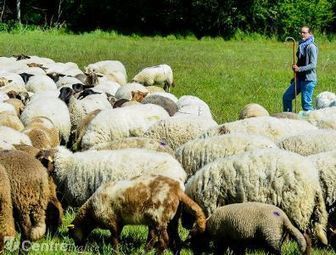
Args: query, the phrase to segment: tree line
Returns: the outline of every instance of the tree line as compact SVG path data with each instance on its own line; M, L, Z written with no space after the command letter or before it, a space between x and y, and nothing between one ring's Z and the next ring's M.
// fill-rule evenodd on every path
M285 36L296 32L301 25L306 24L311 26L313 30L325 33L334 33L336 29L336 0L199 0L69 0L0 0L0 22L11 25L18 22L24 24L57 27L63 26L75 32L80 32L98 29L119 31L123 33L156 34L167 34L176 33L184 35L191 33L199 37L207 35L229 37L239 31L250 33L254 32L269 36Z

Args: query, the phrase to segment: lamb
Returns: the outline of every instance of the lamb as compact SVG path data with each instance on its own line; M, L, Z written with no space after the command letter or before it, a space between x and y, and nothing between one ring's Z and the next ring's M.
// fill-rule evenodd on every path
M242 134L236 133L238 134L231 134L211 137L204 139L201 138L192 140L184 144L176 149L175 154L176 158L181 164L189 176L194 174L198 170L207 164L219 158L222 158L248 151L259 149L274 148L278 148L273 141L263 136Z
M21 120L25 126L35 117L45 117L51 120L55 127L59 130L62 143L68 142L70 134L71 126L70 116L68 108L64 102L56 97L49 97L39 96L29 102L24 110L21 115Z
M178 110L178 107L176 103L172 100L166 97L165 97L158 95L147 95L141 102L141 103L146 104L150 103L151 104L155 104L159 105L165 109L168 112L169 116L173 116Z
M5 237L15 237L15 230L13 214L13 209L11 196L11 192L10 181L7 173L5 168L1 165L0 166L0 209L1 207L0 214L0 253L2 254L4 247Z
M204 101L197 97L188 95L189 96L183 96L178 100L177 105L179 109L177 113L173 116L180 116L184 117L189 115L190 116L196 116L213 120L212 116L211 111L209 107Z
M31 140L33 146L39 149L50 149L55 147L59 145L60 144L59 135L59 130L54 127L53 122L49 119L45 117L35 117L31 119L31 120L27 125L23 131L23 133L27 135Z
M57 90L57 87L55 83L51 78L46 75L34 75L34 76L30 78L26 85L26 89L31 92L35 93L40 91Z
M322 191L320 186L318 172L309 159L307 159L300 155L278 149L263 149L251 151L225 158L220 159L208 164L202 168L193 176L189 180L186 185L186 192L193 200L197 202L208 216L212 214L217 207L233 203L246 202L261 202L275 205L279 207L287 214L290 219L302 232L312 229L313 236L317 238L321 243L326 244L328 243L325 231L328 217Z
M336 130L330 130L321 129L317 130L314 130L307 133L303 133L286 137L281 140L278 144L279 148L297 153L304 156L308 156L314 154L330 151L335 149L334 142L336 138Z
M27 135L20 132L12 128L4 126L0 126L0 141L9 144L23 144L32 145L30 138Z
M170 66L166 64L163 64L159 65L145 68L135 75L132 81L135 82L143 84L146 86L152 86L156 84L163 84L163 87L165 91L169 92L171 86L175 86L173 79L173 74L172 70Z
M211 216L206 220L206 230L201 234L198 233L193 235L192 242L194 249L201 248L206 249L210 240L214 240L216 249L216 254L223 254L228 247L232 249L234 254L244 254L247 247L259 247L263 248L271 254L281 254L281 247L284 240L284 235L288 233L293 237L298 244L301 254L310 254L311 246L309 237L303 235L291 222L283 211L279 208L275 206L267 204L252 202L240 203L228 205L217 208Z
M251 104L248 104L241 110L239 115L239 119L244 119L254 117L265 116L269 116L269 114L267 110L262 106L258 104L254 103L249 103Z
M98 144L89 149L94 150L117 150L127 148L142 148L155 151L168 153L174 156L174 152L164 141L160 140L141 137L129 137L127 138L115 139L114 141L105 143Z
M15 212L14 217L18 225L21 232L21 240L29 240L34 241L42 238L46 231L46 213L48 206L52 201L52 194L50 194L50 186L47 171L39 161L25 152L13 150L9 151L5 150L6 151L0 151L0 164L4 166L8 174L10 181L13 206ZM53 223L58 226L58 221Z
M154 124L145 132L143 136L145 137L157 139L164 139L170 147L174 150L178 147L187 142L196 138L209 128L217 126L217 124L214 120L205 119L201 117L192 117L174 117L165 119L158 122Z
M41 161L45 160L50 162L47 169L52 169L56 184L60 188L60 192L64 195L65 202L73 206L80 206L97 190L100 185L110 180L113 181L121 180L144 174L160 174L174 179L180 182L182 188L187 175L179 163L179 162L170 155L166 153L150 151L143 149L124 149L112 151L98 151L92 150L74 153L59 145L56 149L45 151L41 151L41 154L37 156Z
M317 95L315 100L316 108L317 109L319 109L329 107L332 102L336 100L336 96L335 93L330 92L326 91L324 92L322 92Z
M85 150L99 143L112 141L117 138L136 136L142 136L149 127L158 121L169 117L168 113L160 106L149 104L144 105L140 104L141 105L135 105L124 108L117 108L110 110L104 110L97 114L97 115L88 125L85 133L81 139L81 148Z
M217 127L210 129L200 136L204 138L206 137L220 135L228 133L235 133L237 132L242 133L262 135L267 137L271 139L276 142L289 135L293 135L304 132L308 131L317 130L317 128L311 124L304 120L282 119L275 118L273 117L266 116L262 117L249 118L232 122L225 123Z
M116 91L115 95L116 99L124 99L131 100L132 98L132 91L139 91L144 93L148 93L148 90L142 85L138 83L127 83L127 84L122 86Z
M97 227L108 229L111 233L112 244L115 248L119 242L119 237L124 225L132 224L143 224L148 225L148 237L146 247L147 251L157 245L160 254L169 246L173 250L173 254L179 254L181 241L178 232L178 224L179 216L178 209L181 203L193 212L196 217L196 230L203 232L205 228L205 216L200 207L185 194L177 181L163 176L148 175L136 177L132 179L115 182L107 182L98 189L80 209L73 222L73 227L70 231L70 235L74 238L76 243L82 243L85 238Z

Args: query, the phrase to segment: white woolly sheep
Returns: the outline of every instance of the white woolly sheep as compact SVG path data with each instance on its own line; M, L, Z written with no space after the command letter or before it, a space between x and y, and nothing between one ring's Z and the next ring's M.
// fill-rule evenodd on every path
M275 118L273 117L266 116L262 117L249 118L232 122L225 123L217 127L210 129L200 136L203 138L211 136L222 135L228 133L242 133L262 135L267 137L275 141L278 141L287 136L313 130L317 130L317 128L311 124L304 120L282 119Z
M72 223L73 227L70 231L70 235L74 238L76 243L82 243L91 232L94 229L98 227L110 230L111 234L112 244L116 249L119 242L119 236L124 226L127 225L141 224L148 225L148 239L145 250L147 251L155 246L159 249L160 254L169 246L173 251L174 254L179 254L181 242L178 232L179 213L178 209L181 203L193 212L196 217L197 229L202 233L205 228L205 216L200 207L185 194L177 181L163 176L147 175L137 177L132 179L106 183L99 188L80 209L76 217Z
M143 136L156 139L162 139L174 150L178 147L187 142L196 138L206 130L212 127L218 126L216 122L212 120L199 117L192 117L174 117L165 119L158 122L154 124L145 132Z
M267 110L262 106L258 104L254 103L249 103L251 104L248 104L241 110L239 115L239 119L244 119L253 117L268 116L269 116L269 114Z
M168 113L160 106L149 104L144 105L142 104L121 108L117 108L110 110L103 110L88 124L87 129L81 140L81 148L85 150L100 143L112 141L117 138L136 136L142 136L148 128L158 121L169 117Z
M159 92L165 93L165 91L162 87L154 86L146 86L146 87L150 94L151 94Z
M116 150L128 148L140 148L161 152L165 152L170 154L174 157L174 151L164 142L157 139L154 139L142 137L127 137L129 138L124 138L116 139L111 142L103 143L98 144L90 148L92 150Z
M116 91L115 95L116 99L124 99L131 100L132 98L132 92L139 91L144 93L148 93L148 90L142 85L138 83L127 83L127 84L122 86Z
M1 73L0 76L1 79L2 77L2 80L7 80L7 83L5 83L1 82L0 91L6 93L10 91L14 91L18 93L21 92L27 92L26 87L25 89L25 84L23 80L20 75L13 73Z
M170 66L166 64L163 64L159 65L145 68L135 75L132 81L140 83L145 85L146 86L151 86L157 84L163 84L163 87L165 91L169 92L171 86L175 87L174 83L172 70Z
M73 129L77 128L77 127L85 116L89 113L98 109L101 110L110 110L113 108L112 107L104 93L100 93L102 94L93 94L86 97L80 100L75 98L74 96L70 97L69 105L68 105L72 127Z
M58 98L38 96L34 99L28 103L21 115L21 120L25 126L35 117L45 117L51 120L55 128L59 129L61 139L66 142L68 141L70 135L71 125L70 116L68 108L64 102Z
M124 66L120 61L112 60L104 60L106 61L101 61L91 64L90 64L86 67L85 68L85 73L91 75L89 74L93 73L106 76L109 80L118 82L121 86L122 85L126 84L127 80L127 75L126 70Z
M7 173L5 168L1 165L0 166L0 209L1 207L0 214L0 252L2 255L4 248L4 242L5 242L4 238L13 237L14 239L15 235L15 230L13 214L13 209L11 196L11 192L10 181Z
M56 85L58 89L62 87L67 86L74 84L78 84L76 83L83 84L83 85L85 84L78 79L74 77L69 76L65 76L60 78L59 79L56 83Z
M193 234L192 243L194 248L200 248L204 250L209 247L209 241L214 240L217 254L223 254L229 248L236 254L241 254L245 253L246 248L262 248L271 254L281 255L281 247L284 240L284 236L288 233L298 244L300 252L307 255L310 254L311 244L309 237L302 234L291 222L283 211L279 208L275 206L267 204L253 202L241 203L228 205L217 208L211 216L206 220L206 230L201 234Z
M186 174L179 162L172 156L167 153L157 152L141 149L126 149L111 151L106 150L100 151L91 150L83 152L72 153L71 151L63 147L59 146L57 149L46 151L39 156L41 160L45 159L50 161L49 170L53 165L54 171L53 170L56 183L60 190L64 194L64 198L70 205L77 206L82 205L98 188L102 184L110 180L112 181L121 180L144 174L160 174L174 179L180 182L182 187L186 178Z
M196 116L209 119L212 119L212 116L211 111L209 107L204 101L197 97L188 95L189 96L184 96L180 97L177 103L177 105L179 109L178 112L173 116L180 116L184 117L189 115L190 116Z
M23 144L32 145L30 138L27 135L20 132L12 128L4 126L0 126L0 141L9 144Z
M301 155L306 156L313 154L330 151L335 149L334 141L336 140L336 130L330 130L321 129L317 130L313 130L308 132L295 135L288 136L283 138L278 144L279 148L297 153Z
M278 148L273 141L265 137L261 136L244 134L239 134L237 133L211 137L204 139L201 138L192 140L188 142L177 148L175 154L176 158L182 165L188 175L193 175L194 173L205 165L219 158L222 158L241 153L247 151L259 149L274 148Z
M55 83L51 78L46 75L33 75L29 80L26 85L26 89L31 92L35 93L41 91L57 90L57 87Z
M324 244L328 243L325 231L328 217L322 191L320 186L318 172L309 159L294 153L278 149L265 149L259 150L251 151L225 158L220 159L208 164L195 173L186 184L186 193L199 204L207 215L211 215L217 207L233 203L248 202L259 202L272 204L281 208L302 232L312 229L313 236Z
M319 109L329 107L332 102L336 100L336 96L335 93L326 91L324 92L322 92L317 95L315 100L316 104L316 108Z
M5 102L1 102L0 105L0 113L7 113L11 114L16 115L16 110L14 106L10 104Z

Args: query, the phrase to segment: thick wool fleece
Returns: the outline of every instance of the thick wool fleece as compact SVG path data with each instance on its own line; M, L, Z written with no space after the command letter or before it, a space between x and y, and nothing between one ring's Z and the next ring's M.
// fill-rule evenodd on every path
M315 236L325 245L327 241L325 230L327 222L327 213L319 180L318 171L309 160L297 154L277 149L263 149L244 153L226 158L220 159L208 164L198 171L194 176L190 178L186 185L186 193L201 206L208 216L219 206L235 203L251 201L260 202L276 205L282 209L296 226L302 231L312 228ZM309 225L313 215L314 221L311 226Z

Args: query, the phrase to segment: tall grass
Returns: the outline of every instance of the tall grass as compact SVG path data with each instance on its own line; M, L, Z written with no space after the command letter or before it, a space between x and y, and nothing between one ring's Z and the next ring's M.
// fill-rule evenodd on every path
M141 37L137 35L127 36L99 31L77 35L70 34L63 30L54 29L48 30L27 28L23 26L8 32L0 32L0 55L9 56L21 53L48 57L61 62L76 62L81 69L87 64L102 60L111 59L121 60L127 68L129 80L140 70L145 67L162 63L167 63L173 68L176 87L172 89L172 93L179 97L183 95L196 95L208 103L216 120L220 123L237 119L240 109L245 105L252 102L259 103L265 107L272 113L282 111L282 95L293 75L291 71L292 55L291 45L279 41L274 38L268 39L258 35L251 35L237 34L234 40L226 41L221 38L205 38L198 40L193 36L182 37L173 35L165 37ZM318 74L318 84L316 88L315 95L322 91L336 91L336 44L334 40L330 41L324 35L316 39L319 49ZM119 253L124 254L144 254L144 245L146 238L146 229L142 227L127 227L122 234L122 246ZM90 238L84 253L93 254L109 254L114 252L109 244L108 235L103 231L97 231ZM65 217L65 222L58 236L46 238L39 243L66 243L72 249L73 241L68 238L66 227L74 217L74 213L68 213ZM297 252L296 245L290 243L285 245L284 250L286 254L293 254ZM325 250L316 250L315 254L332 254ZM47 252L42 254L62 254L65 252ZM185 249L182 254L191 254L190 250ZM181 229L182 236L186 237L187 232ZM75 250L66 254L77 254L79 251ZM32 250L30 254L41 254Z

